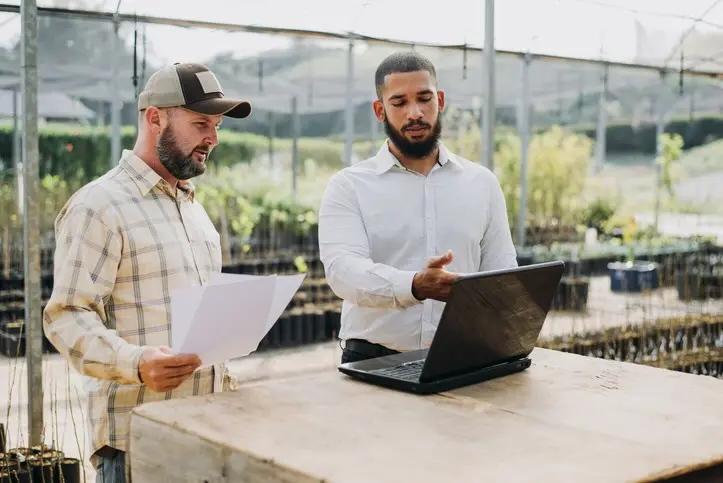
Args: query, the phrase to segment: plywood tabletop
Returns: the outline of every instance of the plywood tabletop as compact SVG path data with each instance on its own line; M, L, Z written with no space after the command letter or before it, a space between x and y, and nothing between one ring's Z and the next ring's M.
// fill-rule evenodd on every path
M131 422L130 457L133 481L226 481L435 482L440 481L593 482L649 481L661 475L723 461L723 383L718 379L540 349L532 353L533 365L525 372L437 395L419 396L358 382L333 370L285 380L274 380L240 386L237 392L147 404L135 410Z

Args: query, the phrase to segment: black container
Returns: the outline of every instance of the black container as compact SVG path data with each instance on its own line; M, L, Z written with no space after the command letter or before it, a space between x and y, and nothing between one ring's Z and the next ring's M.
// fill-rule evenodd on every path
M334 340L338 338L340 327L341 317L341 313L335 306L334 308L330 308L325 311L326 327L326 340Z
M284 315L282 315L275 323L269 331L264 337L261 342L259 346L259 350L264 350L276 348L280 346L281 319Z
M23 328L25 323L21 322L12 322L5 325L1 331L0 329L0 339L3 339L0 343L4 355L12 358L25 356L25 334Z
M23 467L19 469L15 468L6 472L0 473L0 483L31 483L30 474L27 468ZM33 480L33 483L36 481L42 481L40 480Z
M59 480L59 466L57 462L45 461L42 462L38 461L29 461L27 465L33 483L38 482L45 482L47 483L56 481L56 476Z
M305 308L302 314L302 339L301 343L305 345L310 344L314 342L314 316L312 308Z
M81 465L79 460L75 458L66 458L61 461L60 466L62 475L62 479L60 474L55 474L56 478L52 483L80 483L81 475Z
M584 311L587 305L589 290L589 280L582 278L563 278L559 283L552 305L552 310L561 310Z
M280 330L279 333L279 347L288 347L292 345L293 334L292 333L292 324L290 315L288 313L284 315L279 319Z
M297 346L303 344L304 340L304 313L302 309L297 308L292 310L289 317L291 329L291 333L290 346Z
M325 310L321 308L316 308L313 313L313 336L312 340L315 342L322 342L327 340L326 325L326 321Z

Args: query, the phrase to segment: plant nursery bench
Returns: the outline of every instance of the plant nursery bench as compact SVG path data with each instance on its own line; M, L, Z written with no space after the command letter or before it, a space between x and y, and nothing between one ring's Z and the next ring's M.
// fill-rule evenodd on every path
M713 378L537 348L532 352L532 367L521 373L436 395L414 395L355 381L334 370L241 385L236 392L147 404L135 409L131 417L129 457L132 481L145 483L168 482L396 482L582 482L723 481L723 381Z

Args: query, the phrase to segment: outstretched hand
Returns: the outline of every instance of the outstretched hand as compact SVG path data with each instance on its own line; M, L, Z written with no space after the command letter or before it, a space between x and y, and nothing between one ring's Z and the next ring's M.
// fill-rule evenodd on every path
M453 255L450 249L446 254L432 258L428 262L424 271L417 273L414 277L412 285L412 294L419 300L432 299L440 301L446 301L451 291L452 284L458 277L456 274L446 271L444 267L452 262Z
M201 361L196 354L173 354L170 348L164 346L147 348L142 355L139 362L139 374L142 382L155 392L164 392L175 389L183 383L201 365Z

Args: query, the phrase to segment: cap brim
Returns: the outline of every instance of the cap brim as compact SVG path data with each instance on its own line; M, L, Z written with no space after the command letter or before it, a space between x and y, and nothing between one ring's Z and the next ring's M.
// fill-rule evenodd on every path
M185 108L198 113L210 115L223 115L234 118L245 118L249 116L252 110L251 105L248 101L224 98L213 98L185 105Z

